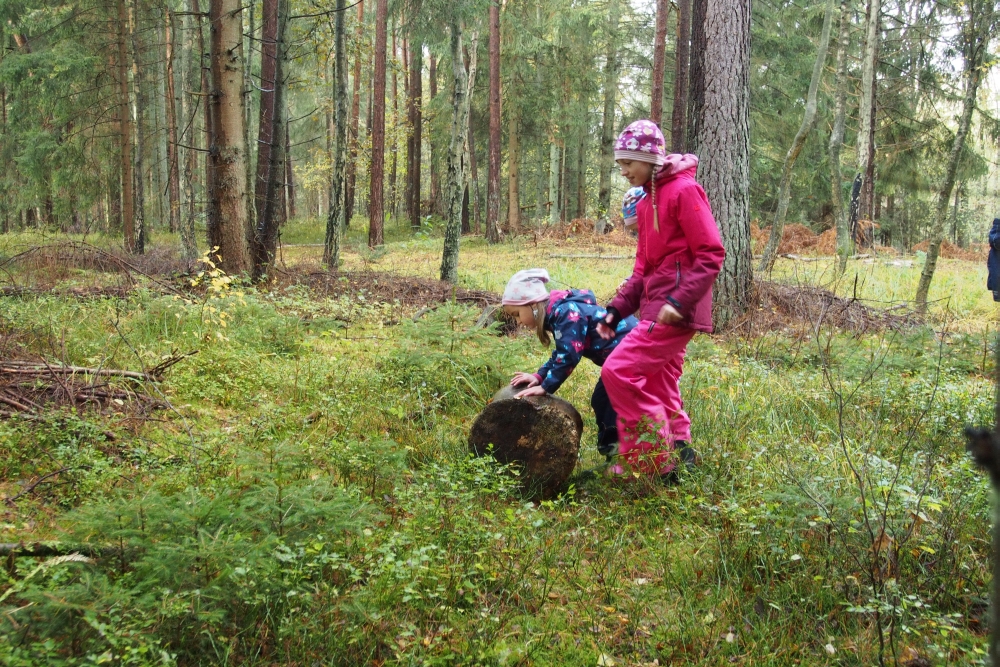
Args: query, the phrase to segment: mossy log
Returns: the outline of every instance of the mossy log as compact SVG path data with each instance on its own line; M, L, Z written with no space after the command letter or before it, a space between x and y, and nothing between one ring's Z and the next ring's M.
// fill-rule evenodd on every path
M506 387L498 392L473 423L469 438L470 451L479 456L490 454L500 463L515 464L518 469L523 490L530 498L553 499L567 489L566 483L577 462L583 423L579 412L568 402L550 395L534 396L517 399L512 398L519 390Z

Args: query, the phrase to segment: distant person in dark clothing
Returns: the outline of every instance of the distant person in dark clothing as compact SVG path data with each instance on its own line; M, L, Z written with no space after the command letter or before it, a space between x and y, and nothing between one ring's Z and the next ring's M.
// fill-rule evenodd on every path
M989 241L990 249L988 257L988 273L987 288L993 292L994 301L1000 302L1000 216L994 219L992 228L989 235Z

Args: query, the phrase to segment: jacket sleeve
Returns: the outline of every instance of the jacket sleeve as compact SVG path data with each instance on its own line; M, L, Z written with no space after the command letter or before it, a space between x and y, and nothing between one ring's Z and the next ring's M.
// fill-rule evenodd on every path
M541 378L541 386L549 394L555 393L581 360L587 334L587 319L576 310L557 306L550 315L555 341L555 348L549 360L539 369L538 374Z
M1000 217L993 220L993 225L989 234L989 244L992 249L1000 252Z
M725 254L718 227L703 189L697 183L693 182L678 193L677 208L677 220L687 240L693 256L693 263L682 272L678 286L668 295L668 300L686 317L691 315L691 310L711 288L722 266ZM666 270L677 270L672 267L660 267Z
M645 259L643 251L644 244L640 242L637 246L636 257L632 274L608 305L616 309L623 320L638 310L643 288L643 278L645 271Z

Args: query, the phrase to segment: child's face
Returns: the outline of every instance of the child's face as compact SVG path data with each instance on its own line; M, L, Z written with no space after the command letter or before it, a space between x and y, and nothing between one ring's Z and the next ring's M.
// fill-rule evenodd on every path
M620 168L621 175L634 187L643 185L650 181L654 165L652 163L633 160L623 160L616 160Z
M534 313L530 305L506 305L502 308L506 314L514 319L517 324L530 329L535 328L536 324Z

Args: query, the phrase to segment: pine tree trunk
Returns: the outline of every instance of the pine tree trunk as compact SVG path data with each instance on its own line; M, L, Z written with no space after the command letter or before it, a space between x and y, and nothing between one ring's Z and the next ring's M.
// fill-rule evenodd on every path
M553 138L550 144L549 169L549 188L548 192L549 204L549 221L554 224L560 221L560 208L559 204L560 200L559 186L560 176L560 148Z
M520 156L519 117L516 108L509 113L508 122L508 182L507 233L514 235L519 234L521 224L520 215Z
M705 67L707 40L705 21L709 0L691 0L691 11L692 17L690 45L690 54L687 102L688 100L686 139L686 151L690 153L699 154L700 118L704 102L706 84Z
M589 133L587 125L583 124L580 128L579 144L577 150L577 162L575 170L576 176L576 196L577 210L576 217L583 220L586 216L587 203L586 192L586 152L587 140Z
M458 280L458 265L461 224L462 200L465 182L465 167L463 159L470 103L470 79L474 79L476 65L477 35L473 33L470 48L471 60L468 74L462 56L462 25L456 20L451 23L451 54L454 82L452 105L452 118L448 160L447 187L448 205L442 262L440 270L440 279L453 284Z
M248 248L248 199L246 173L245 119L243 104L243 69L241 3L237 0L210 0L209 17L211 28L211 64L212 92L211 96L213 143L210 148L209 158L212 172L212 189L208 197L218 229L219 247L215 255L218 265L229 275L241 275L250 268Z
M430 185L431 213L441 215L442 211L440 184L438 163L440 158L439 151L435 149L434 143L431 139L428 143L430 150ZM438 93L437 80L437 63L436 56L431 52L429 67L429 92L432 105Z
M617 55L618 43L619 8L618 0L610 0L608 6L608 23L603 86L604 100L601 140L601 150L599 160L598 208L597 215L597 233L603 233L611 211L610 195L611 173L614 168L613 147L617 129L615 115L618 87L618 59Z
M384 244L384 233L383 229L384 217L383 185L384 181L385 135L386 50L387 46L387 0L376 0L376 8L375 45L372 100L372 125L370 129L372 140L372 151L370 177L369 216L369 232L368 244L371 249Z
M333 89L335 130L334 141L333 171L330 189L330 205L328 212L323 262L332 271L338 270L346 210L345 201L348 108L347 107L347 64L345 40L345 20L346 0L336 0L334 27L335 64Z
M254 201L256 217L251 245L253 266L252 277L256 282L269 273L275 256L280 225L284 216L282 192L285 185L286 135L286 115L285 110L286 82L285 65L287 21L287 0L265 0L262 4L261 29L261 53L259 117L257 143L257 163L255 172Z
M686 116L688 101L688 84L690 60L691 6L692 0L678 0L677 38L675 53L675 75L671 130L671 139L672 153L686 153Z
M351 110L350 131L350 154L347 162L345 228L349 228L354 211L356 183L356 165L358 150L360 110L360 90L361 76L362 44L364 36L364 0L359 0L357 12L357 24L355 36L355 59L353 69L353 94Z
M500 212L501 132L500 29L499 0L490 1L489 12L489 118L488 167L487 186L486 227L486 238L489 243L498 243L501 239Z
M934 275L946 224L950 197L955 184L960 160L970 128L980 86L989 42L994 10L987 2L970 2L968 6L969 15L963 30L964 81L965 87L962 112L949 154L944 180L938 194L927 254L921 274L915 299L917 312L924 315L927 311L929 289Z
M408 205L411 229L415 231L421 228L421 199L422 135L423 130L422 107L422 43L415 38L411 45L410 70L410 96L408 102L410 106L411 146L408 157L407 177L408 181Z
M760 272L769 272L773 267L782 235L790 199L791 173L808 136L815 126L817 118L817 103L818 90L827 57L835 0L828 0L820 40L808 90L802 122L785 157L779 187L777 210L771 226L771 233L758 268Z
M195 125L192 113L189 94L185 93L181 95L181 117L185 127L191 130L184 135L182 141L190 147L185 149L184 172L184 194L186 213L180 223L180 233L183 259L190 263L198 257L197 245L195 235L196 202L194 182L198 156L198 143L197 133L193 131ZM182 81L189 91L198 90L199 79L198 75L199 69L194 67L194 62L200 63L200 55L196 62L192 55L198 42L194 42L181 49L182 59ZM183 18L183 24L187 27L182 32L186 35L192 35L191 24L202 19L194 15L193 7L188 16ZM203 98L199 96L197 100L202 104Z
M213 203L212 198L215 192L215 175L210 152L215 143L213 92L210 79L211 73L211 53L205 42L202 17L198 0L191 0L192 10L195 16L196 40L199 55L198 60L200 100L203 112L203 131L206 150L204 154L204 187L202 193L206 223L206 234L209 251L221 247L220 225L218 219L218 208Z
M395 25L395 20L393 24L391 43L392 55L392 99L393 103L392 130L391 164L388 182L389 186L388 203L388 208L391 217L395 218L398 214L397 179L397 156L399 151L398 140L399 114L398 95L397 52L397 45Z
M699 180L706 192L719 226L726 252L725 261L716 282L714 320L721 329L747 311L751 304L753 283L749 221L749 74L751 13L749 0L710 0L704 8L703 33L705 37L702 82L712 82L697 92L702 101L697 118L697 145L700 157Z
M133 4L129 9L129 22L132 53L132 62L133 82L135 90L134 124L135 132L134 169L135 219L135 231L134 246L129 250L136 254L144 254L146 235L145 223L144 168L145 144L144 112L147 107L145 94L144 75L139 38L138 19L138 4Z
M133 159L133 130L131 116L132 110L128 71L129 61L128 49L129 25L125 0L117 0L118 21L117 58L117 67L119 102L121 197L121 212L124 246L127 252L135 252L137 247L135 220L135 209Z
M656 0L656 16L654 40L654 51L652 78L651 104L650 119L660 127L662 119L664 85L666 36L670 6L669 0Z
M178 152L175 79L174 72L175 30L173 12L168 8L165 13L166 19L165 31L166 41L166 92L165 103L168 138L167 148L168 174L169 230L176 233L180 227L180 176Z
M471 108L471 99L470 106L467 146L467 163L469 170L468 205L471 205L474 223L474 232L478 234L480 230L480 218L478 189L478 168L476 155L474 117ZM463 234L473 232L463 220ZM466 49L465 59L467 70L470 66L470 57ZM470 98L473 92L470 86Z
M284 144L284 163L285 189L287 196L287 214L283 222L289 220L293 219L297 216L296 205L296 190L293 165L291 154L290 129L288 119L290 116L290 109L287 104L287 94L286 92Z
M848 50L850 46L850 16L848 0L841 0L840 15L839 40L836 59L836 72L834 118L829 144L831 199L837 239L838 273L843 273L846 268L847 259L853 252L853 243L843 199L843 182L840 153L844 142L845 122L846 117L847 67Z
M866 16L866 26L864 50L862 60L861 95L859 102L859 128L857 138L857 168L851 202L851 230L856 243L865 243L859 220L869 220L871 216L871 200L870 195L873 191L874 151L875 107L876 103L875 92L876 84L875 71L879 44L881 0L869 0Z

